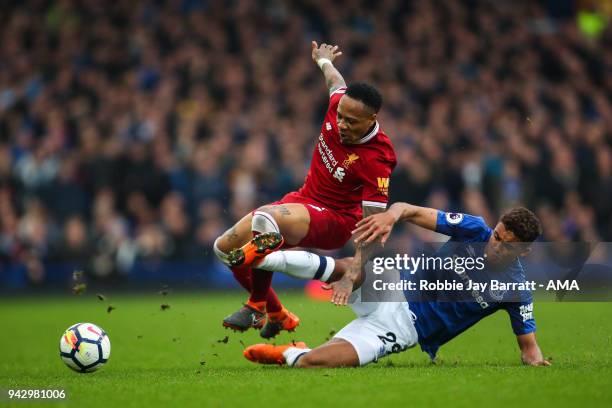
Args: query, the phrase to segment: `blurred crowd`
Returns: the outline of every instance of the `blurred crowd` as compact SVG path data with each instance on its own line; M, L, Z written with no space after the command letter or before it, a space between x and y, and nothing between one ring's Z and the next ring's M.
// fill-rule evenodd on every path
M17 0L3 2L0 26L0 264L25 263L33 281L44 279L44 261L78 260L96 275L107 275L127 270L135 259L209 259L212 240L252 209L302 185L328 99L322 75L310 56L310 40L338 44L344 53L335 63L348 81L364 80L378 86L385 100L378 120L395 145L399 163L391 183L391 199L482 215L492 224L505 208L522 203L537 212L544 224L545 240L612 240L612 35L609 28L594 36L580 31L576 18L577 5L570 1L556 2L463 0L427 1L337 1L313 0L281 1L151 0L104 2L95 0Z

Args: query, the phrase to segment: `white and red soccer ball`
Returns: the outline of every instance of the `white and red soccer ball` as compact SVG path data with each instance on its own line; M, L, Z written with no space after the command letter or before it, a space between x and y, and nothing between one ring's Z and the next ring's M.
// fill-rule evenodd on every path
M95 371L100 368L107 362L110 355L111 347L109 338L104 330L92 323L77 323L66 330L60 340L60 354L61 358L67 366L76 371L83 373Z

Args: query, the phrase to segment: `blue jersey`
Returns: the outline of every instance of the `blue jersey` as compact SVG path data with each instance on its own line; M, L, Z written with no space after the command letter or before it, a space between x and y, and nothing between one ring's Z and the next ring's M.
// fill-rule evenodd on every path
M414 301L414 293L405 293L411 309L417 317L415 323L421 347L433 360L439 347L458 335L485 317L501 309L506 310L509 315L512 328L516 335L526 334L535 331L535 321L533 317L533 306L531 292L522 292L519 299L513 298L510 302L503 292L494 292L489 290L471 292L474 301ZM484 222L483 218L465 214L449 213L438 211L436 231L449 236L450 240L439 249L436 256L484 256L484 243L488 242L493 230ZM512 264L503 270L495 272L501 281L522 283L526 281L524 270L517 258ZM470 270L469 279L475 282L490 282L491 277L486 271ZM457 275L454 271L442 270L434 272L438 278L454 279Z

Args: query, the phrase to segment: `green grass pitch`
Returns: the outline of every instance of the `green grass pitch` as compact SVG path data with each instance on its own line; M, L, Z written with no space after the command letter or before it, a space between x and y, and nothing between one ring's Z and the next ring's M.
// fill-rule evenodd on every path
M101 302L91 292L78 297L32 298L10 298L0 300L0 388L10 388L66 389L69 398L62 402L10 402L4 394L0 399L0 406L156 407L161 406L194 407L219 406L328 406L338 404L342 407L377 406L435 407L546 406L612 406L612 306L608 303L538 303L535 308L539 342L546 357L552 357L553 367L521 367L517 346L506 313L499 312L483 321L441 349L438 363L434 366L418 347L382 360L365 368L349 369L299 370L284 367L258 366L245 360L241 353L244 346L260 341L256 332L238 334L221 328L221 319L239 306L244 297L237 293L171 294L167 296L110 296ZM58 343L63 330L75 322L95 322L108 332L113 346L108 365L93 374L78 374L65 367L58 354ZM277 343L304 339L311 347L319 344L353 318L350 309L314 302L296 293L281 293L281 300L302 318L302 324L295 333L279 336ZM162 312L160 303L167 303L172 307ZM108 304L117 308L107 314Z

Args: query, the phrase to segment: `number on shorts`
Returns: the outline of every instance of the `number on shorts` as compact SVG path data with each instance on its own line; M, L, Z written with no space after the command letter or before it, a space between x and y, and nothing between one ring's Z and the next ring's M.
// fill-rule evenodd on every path
M392 344L391 349L391 353L398 353L405 350L406 348L401 346L400 344L396 342L397 338L397 336L392 332L386 332L386 337L381 335L378 335L378 337L385 346L388 343Z
M395 343L397 338L395 334L392 332L387 332L385 335L389 337L385 337L380 335L378 337L386 346L387 342L391 343Z

